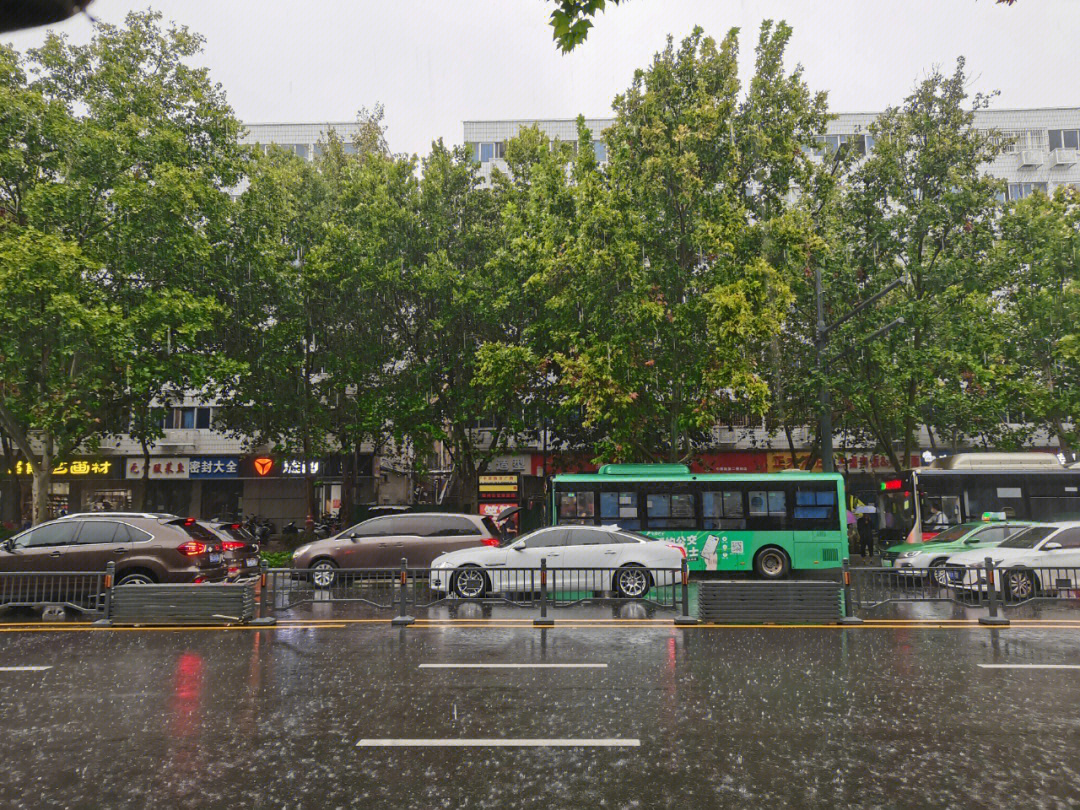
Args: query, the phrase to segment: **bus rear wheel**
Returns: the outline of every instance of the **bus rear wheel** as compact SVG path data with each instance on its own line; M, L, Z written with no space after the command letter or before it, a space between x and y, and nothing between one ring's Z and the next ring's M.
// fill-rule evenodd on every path
M770 580L778 580L786 577L790 571L790 561L786 553L781 549L773 547L767 547L758 552L754 560L754 572L760 578Z

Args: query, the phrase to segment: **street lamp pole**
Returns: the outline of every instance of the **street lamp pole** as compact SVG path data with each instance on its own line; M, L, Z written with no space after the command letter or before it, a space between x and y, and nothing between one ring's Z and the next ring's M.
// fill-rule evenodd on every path
M824 299L821 268L819 264L815 268L816 326L815 332L816 364L821 383L819 421L820 452L823 471L827 473L835 472L832 448L832 429L830 389L826 377L827 369L825 357L825 350L827 339L827 331L824 319Z
M898 279L892 282L877 293L860 302L845 315L830 325L825 325L824 314L824 296L821 269L818 265L815 270L816 323L815 334L816 366L821 382L819 419L820 453L824 472L834 472L832 415L831 410L831 393L827 379L829 361L826 352L830 334L837 328L850 320L893 290L910 282L910 277L906 272ZM904 324L904 318L900 317L878 330L862 341L864 345L885 334L895 327ZM841 352L840 357L847 352Z

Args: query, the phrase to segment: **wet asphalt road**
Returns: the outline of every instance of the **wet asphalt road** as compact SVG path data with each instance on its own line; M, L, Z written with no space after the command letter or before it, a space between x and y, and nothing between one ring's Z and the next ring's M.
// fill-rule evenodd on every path
M0 633L0 667L51 666L43 671L0 671L0 807L486 808L945 807L1072 807L1080 801L1080 669L981 669L978 664L1080 664L1080 626L989 629L966 626L927 627L696 629L641 624L533 628L511 611L506 620L481 627L416 626L400 631L383 624L303 625L267 630L142 630ZM496 738L639 740L637 747L392 748L356 746L359 740ZM430 669L429 664L604 664L593 668Z

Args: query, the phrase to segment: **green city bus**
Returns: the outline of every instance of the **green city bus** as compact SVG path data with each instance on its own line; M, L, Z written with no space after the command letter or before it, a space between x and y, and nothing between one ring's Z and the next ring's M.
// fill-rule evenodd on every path
M841 475L794 471L769 474L693 474L687 466L675 464L609 464L590 474L559 474L552 479L551 515L553 524L615 525L684 546L690 570L751 571L761 578L774 579L786 576L792 570L810 570L839 567L848 555L844 483Z

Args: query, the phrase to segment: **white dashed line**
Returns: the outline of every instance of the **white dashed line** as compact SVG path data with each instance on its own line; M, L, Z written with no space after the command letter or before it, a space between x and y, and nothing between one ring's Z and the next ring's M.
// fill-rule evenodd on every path
M1080 669L1080 665L1042 664L978 664L979 667L985 669L1054 669L1075 670Z
M621 738L566 739L554 738L474 738L470 739L361 739L355 747L639 747L641 742L637 739Z
M515 669L519 668L528 669L580 669L607 668L607 663L592 664L588 663L567 663L563 664L527 663L516 664L506 663L432 663L430 664L420 664L418 668L425 669Z
M49 666L28 666L6 667L0 667L0 672L14 672L29 671L34 672L48 670L52 668L50 664Z

